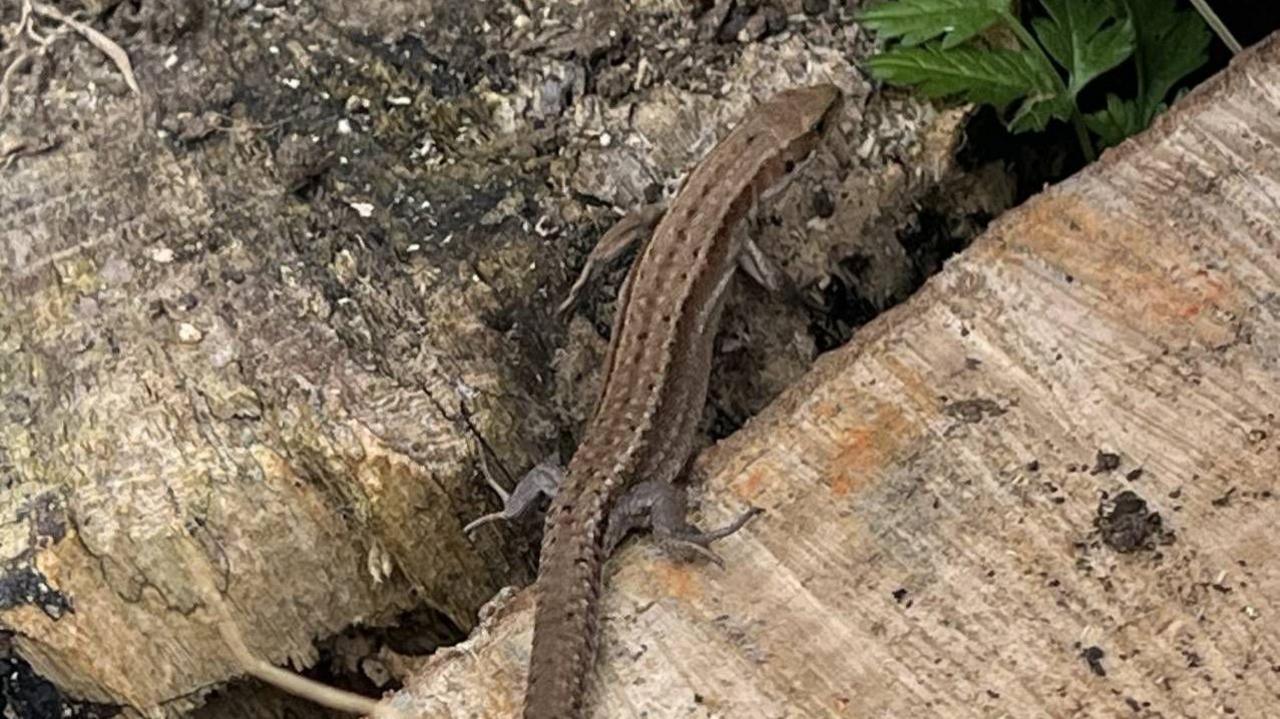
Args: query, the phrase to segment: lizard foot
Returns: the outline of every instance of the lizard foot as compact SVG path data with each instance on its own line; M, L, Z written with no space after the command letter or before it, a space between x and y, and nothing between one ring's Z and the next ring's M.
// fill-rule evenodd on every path
M634 486L618 501L608 519L604 542L607 557L631 530L650 528L660 544L693 552L723 568L724 560L709 547L712 542L734 533L763 510L753 507L743 513L732 522L716 530L704 531L686 522L687 496L681 487L666 482L646 481Z
M702 531L687 524L683 530L669 531L655 527L655 535L661 542L668 543L677 548L683 548L705 557L723 570L724 560L709 547L710 543L734 533L754 517L764 511L752 506L727 525L711 531Z

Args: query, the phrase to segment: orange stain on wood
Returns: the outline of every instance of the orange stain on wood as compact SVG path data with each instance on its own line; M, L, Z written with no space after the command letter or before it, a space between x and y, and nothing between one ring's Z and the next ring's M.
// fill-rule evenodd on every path
M759 496L763 488L767 485L768 475L759 469L752 469L747 475L745 479L739 483L737 494L744 499L749 500Z
M812 414L815 418L822 419L830 419L835 417L839 414L841 409L838 403L830 401L823 401L815 405L812 410Z
M1199 295L1197 301L1184 305L1180 314L1183 318L1188 319L1194 318L1204 310L1222 304L1227 294L1227 289L1225 285L1207 270L1202 269L1197 271L1189 284L1193 285L1190 289Z
M894 405L882 405L864 423L846 430L838 437L840 449L830 463L830 478L828 484L831 491L837 497L844 497L892 461L900 447L908 441L913 434L901 408Z
M1193 243L1182 238L1170 241L1167 229L1141 224L1121 214L1101 212L1083 198L1064 194L1047 194L1027 204L1015 223L1001 226L1000 234L1005 243L995 252L1012 256L1031 253L1095 293L1101 293L1106 299L1090 301L1099 308L1150 328L1170 327L1185 332L1185 322L1192 321L1195 332L1206 341L1218 341L1226 329L1206 311L1219 308L1234 312L1241 301L1240 292L1223 281L1223 276L1198 266L1202 261L1193 254Z
M691 601L698 599L702 593L700 583L696 581L693 574L690 570L691 564L687 562L665 561L654 564L654 572L655 578L668 596Z

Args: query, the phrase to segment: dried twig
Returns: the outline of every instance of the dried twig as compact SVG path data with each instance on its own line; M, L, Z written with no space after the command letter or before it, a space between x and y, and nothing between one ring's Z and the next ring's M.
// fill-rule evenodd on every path
M406 719L400 712L373 699L331 687L273 665L255 656L247 646L239 629L231 616L208 561L191 540L184 536L179 543L187 559L187 567L193 575L195 587L205 604L214 614L219 634L246 673L262 681L294 695L331 709L379 719Z
M15 58L6 65L0 76L0 117L7 112L11 99L11 84L13 76L34 56L45 53L54 41L72 31L78 32L112 60L123 76L126 83L134 93L140 93L127 53L115 42L100 32L50 6L30 0L23 0L19 20L5 33L7 41L15 42L24 35L36 45L19 50ZM36 15L54 20L63 25L45 36L36 31L35 22Z
M0 75L0 118L4 115L8 108L10 101L10 92L9 88L11 79L15 72L29 59L34 55L35 49L28 49L20 52L17 57L6 67L2 75Z
M126 83L135 94L142 94L135 79L130 61L126 52L116 43L105 35L93 28L65 14L53 7L37 2L31 2L31 8L37 14L64 24L74 30L85 38L113 61L123 76Z
M1189 0L1194 8L1199 12L1206 22L1224 44L1230 49L1233 54L1239 54L1243 48L1239 42L1205 0Z

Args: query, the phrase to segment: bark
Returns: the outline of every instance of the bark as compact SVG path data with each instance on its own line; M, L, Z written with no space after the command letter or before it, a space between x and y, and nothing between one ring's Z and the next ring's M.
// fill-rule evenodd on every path
M952 162L964 111L942 112L899 95L874 93L852 64L870 45L842 7L805 15L798 2L698 11L654 1L622 13L613 2L546 2L525 15L512 3L315 3L102 3L84 19L126 49L142 92L136 95L98 48L46 18L35 29L47 48L20 31L8 35L5 63L27 53L8 80L12 98L0 137L0 475L7 490L0 498L0 623L10 636L9 651L72 698L154 715L179 714L242 672L218 629L230 625L258 656L302 668L317 661L316 639L363 627L378 661L393 669L473 628L477 609L501 587L530 580L536 532L488 527L469 540L460 527L495 504L474 470L477 436L513 471L571 444L594 393L619 271L608 276L567 331L551 314L590 244L623 211L676 190L682 174L759 98L786 86L832 80L848 95L837 133L812 166L749 229L787 273L798 292L773 299L746 285L730 314L708 422L718 435L732 430L806 369L818 348L841 341L853 320L906 295L927 269L897 234L926 210L963 235L1008 203L1008 185L988 168L965 172ZM0 25L14 30L21 16L13 3L0 10ZM833 298L847 307L832 319Z
M593 717L720 716L749 717L1121 717L1268 716L1280 705L1280 567L1274 549L1280 511L1280 99L1280 37L1277 33L1180 101L1147 132L1106 153L1101 161L1004 216L908 302L875 319L846 346L829 354L744 429L699 457L707 476L704 522L713 526L751 502L768 513L720 546L728 569L674 562L643 541L630 544L609 564L601 661L593 683ZM528 654L532 598L526 590L500 606L476 637L431 659L392 704L436 716L517 716Z

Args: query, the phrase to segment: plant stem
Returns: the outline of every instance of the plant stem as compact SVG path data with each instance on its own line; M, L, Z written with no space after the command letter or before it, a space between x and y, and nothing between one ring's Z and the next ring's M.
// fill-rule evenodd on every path
M1036 53L1045 72L1053 78L1058 94L1063 95L1067 94L1067 86L1051 60L1040 45L1012 13L1006 12L1001 14L1004 22L1024 46ZM1074 129L1083 154L1087 162L1093 162L1098 157L1073 96L1071 97L1071 123Z
M1147 98L1145 64L1144 60L1148 50L1144 43L1135 41L1134 53L1133 57L1136 72L1137 90L1137 96L1140 101ZM1134 0L1123 0L1124 11L1131 24L1136 27L1140 21L1133 5Z
M1217 35L1222 42L1235 54L1241 52L1243 48L1215 12L1209 6L1206 0L1189 0L1194 8L1198 11L1209 26Z
M1093 163L1097 158L1097 154L1091 139L1085 126L1081 114L1077 109L1073 108L1071 119L1071 123L1075 131L1078 140L1087 163Z

